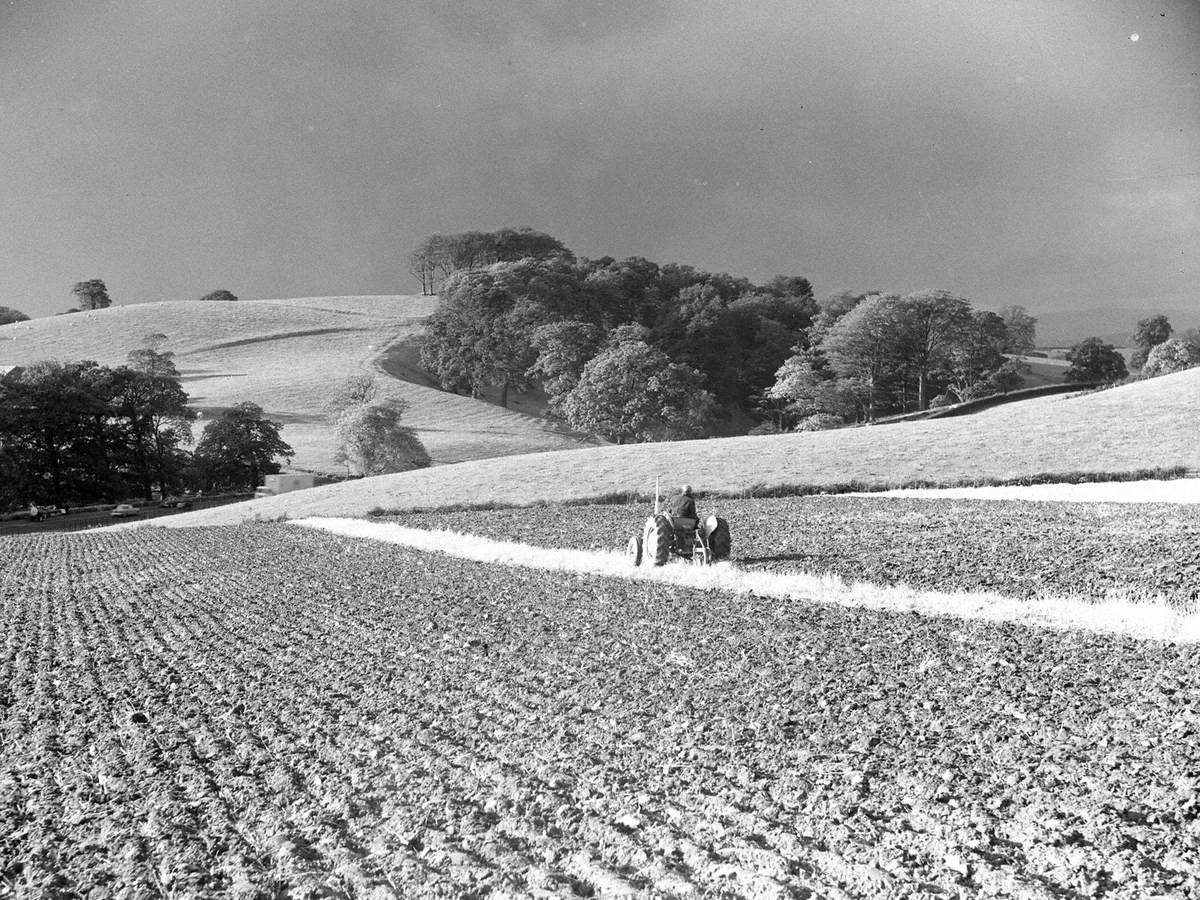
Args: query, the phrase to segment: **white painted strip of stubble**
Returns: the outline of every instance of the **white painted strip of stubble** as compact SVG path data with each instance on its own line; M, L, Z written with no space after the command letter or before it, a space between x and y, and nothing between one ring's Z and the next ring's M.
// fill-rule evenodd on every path
M913 488L849 494L848 496L946 499L1043 501L1047 502L1142 503L1200 504L1200 478L1182 478L1178 479L1122 482L1063 483L1022 486L1015 485L949 488Z
M346 518L311 517L288 523L348 536L371 539L475 561L677 585L685 587L801 600L877 610L1020 624L1057 629L1077 629L1183 643L1200 642L1200 613L1182 612L1161 602L1134 602L1115 599L1096 601L1051 597L1022 600L991 593L924 591L903 586L885 587L859 583L849 584L836 576L745 571L725 562L705 568L676 562L662 567L635 567L623 553L544 548L453 532L409 528L398 524Z

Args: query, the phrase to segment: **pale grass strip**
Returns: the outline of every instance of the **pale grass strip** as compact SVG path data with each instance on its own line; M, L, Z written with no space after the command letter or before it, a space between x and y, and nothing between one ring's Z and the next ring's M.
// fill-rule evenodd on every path
M1179 611L1162 602L1109 599L1094 602L1056 597L1021 600L987 592L940 592L914 589L906 586L884 587L860 583L849 584L835 576L819 576L801 572L777 573L744 571L726 562L705 568L676 562L663 567L634 567L623 553L542 548L442 530L415 529L391 523L345 518L311 517L288 523L343 535L392 543L427 552L437 552L473 561L676 585L691 588L801 600L883 611L1013 623L1062 630L1076 629L1183 643L1200 642L1200 614Z

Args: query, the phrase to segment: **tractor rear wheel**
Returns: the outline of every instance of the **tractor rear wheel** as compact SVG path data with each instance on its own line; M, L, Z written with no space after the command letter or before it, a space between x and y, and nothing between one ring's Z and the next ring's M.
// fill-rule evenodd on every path
M647 521L643 541L643 556L655 566L662 566L668 561L674 540L674 532L670 517L663 515L659 515Z
M731 554L731 536L727 520L717 516L717 524L708 538L710 551L714 560L724 560L729 558Z
M643 555L643 547L641 535L635 535L630 538L626 548L627 556L634 566L641 566Z

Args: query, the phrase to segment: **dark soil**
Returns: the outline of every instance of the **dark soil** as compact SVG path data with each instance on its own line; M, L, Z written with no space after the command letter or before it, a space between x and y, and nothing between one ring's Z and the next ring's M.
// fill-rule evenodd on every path
M1197 896L1200 807L1200 649L1101 636L924 617L482 565L280 525L0 538L0 893L34 897L232 896L359 897L618 896L654 897Z

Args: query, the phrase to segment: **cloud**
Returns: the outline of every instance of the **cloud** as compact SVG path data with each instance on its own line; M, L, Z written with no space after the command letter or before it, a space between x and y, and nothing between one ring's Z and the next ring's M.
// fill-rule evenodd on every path
M193 295L198 280L218 280L243 296L401 290L406 284L402 256L426 233L513 224L547 229L587 256L637 254L757 277L802 271L819 287L947 288L970 295L999 297L1021 259L1020 279L1041 271L1056 304L1064 281L1136 295L1141 280L1161 282L1162 256L1096 275L1095 254L1169 244L1195 207L1133 213L1113 206L1110 180L1192 168L1200 136L1199 39L1182 0L1167 3L1168 25L1121 7L1080 2L983 4L840 2L515 2L303 4L257 0L195 4L24 4L3 8L0 67L6 122L0 152L9 163L0 213L0 253L15 263L0 272L0 296L60 296L80 272L108 274L131 300Z

